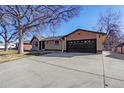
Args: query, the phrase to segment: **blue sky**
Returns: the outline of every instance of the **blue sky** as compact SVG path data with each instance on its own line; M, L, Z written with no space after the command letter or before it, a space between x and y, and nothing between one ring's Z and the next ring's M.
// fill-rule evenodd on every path
M123 20L124 12L124 6L111 6L113 5L109 6L97 6L93 5L95 6L88 5L90 6L85 5L84 6L80 6L82 7L79 15L76 17L72 19L68 22L67 23L63 22L55 31L56 31L56 35L65 35L79 28L83 29L94 30L93 27L95 27L96 24L99 17L100 13L104 13L106 10L111 8L112 10L119 11L122 13L122 22L124 19ZM45 36L49 36L48 33L49 32L51 31L45 30L42 34Z
M91 6L92 5L86 6L88 5L82 5L81 8L79 15L75 17L68 22L62 22L60 26L56 29L55 30L56 34L54 35L65 35L79 28L81 29L94 30L93 27L95 27L96 24L99 17L100 13L104 13L107 9L111 8L112 10L119 11L122 13L122 20L124 23L124 17L123 19L124 13L124 6L117 6L109 5L111 6L106 6L98 5L100 6L96 5L98 6L93 5ZM51 33L52 34L48 33L51 31L48 29L44 29L42 33L41 34L41 35L47 37L45 36L49 36L53 34ZM29 40L33 37L31 36L27 39Z

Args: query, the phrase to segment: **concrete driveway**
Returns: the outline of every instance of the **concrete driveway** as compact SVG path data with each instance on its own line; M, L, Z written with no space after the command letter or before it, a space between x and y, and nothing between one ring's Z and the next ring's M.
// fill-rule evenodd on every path
M91 87L89 88L96 87L124 87L124 59L124 55L121 55L104 52L103 54L95 55L97 54L93 54L73 53L55 53L49 54L42 56L32 56L14 61L1 64L0 65L0 87L14 87L12 88L19 87L31 87L29 88L36 87L44 87L46 88L51 87L55 88L56 87L69 87L73 88L84 87Z

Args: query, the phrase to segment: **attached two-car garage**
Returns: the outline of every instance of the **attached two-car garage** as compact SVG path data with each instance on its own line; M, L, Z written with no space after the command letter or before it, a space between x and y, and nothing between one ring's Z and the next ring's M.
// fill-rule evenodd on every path
M66 42L66 51L69 52L76 52L91 53L102 53L103 47L103 43L105 38L105 34L100 32L88 31L90 30L76 29L78 30L74 31L71 33L65 36L64 35L64 39Z
M67 41L67 52L77 52L90 53L96 53L96 39L88 39L84 40L79 40Z

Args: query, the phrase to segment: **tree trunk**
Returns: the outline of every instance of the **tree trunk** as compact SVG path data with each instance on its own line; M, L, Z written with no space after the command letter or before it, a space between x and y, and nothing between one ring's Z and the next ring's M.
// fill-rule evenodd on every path
M19 32L19 40L18 51L19 55L20 54L24 52L23 46L24 38L22 31L21 29Z
M5 26L4 25L5 35L5 40L4 38L5 42L5 46L4 51L8 51L8 45L7 34L7 30Z
M5 46L4 51L8 51L8 42L5 42Z

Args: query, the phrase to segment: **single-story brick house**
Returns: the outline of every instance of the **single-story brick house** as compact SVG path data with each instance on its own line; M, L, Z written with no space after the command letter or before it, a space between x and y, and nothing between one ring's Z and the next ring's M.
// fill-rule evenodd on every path
M124 54L124 43L120 43L120 44L116 46L115 51L117 53L119 53Z
M52 50L56 50L70 52L77 52L92 53L101 53L103 49L103 43L105 39L106 36L105 33L97 32L81 29L78 29L74 31L73 32L68 34L64 36L60 36L52 37L44 38L40 39L39 43L40 45L38 49ZM31 43L32 42L33 43L32 44L36 44L34 43L36 41L34 40L36 37L34 38L33 36Z

